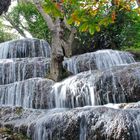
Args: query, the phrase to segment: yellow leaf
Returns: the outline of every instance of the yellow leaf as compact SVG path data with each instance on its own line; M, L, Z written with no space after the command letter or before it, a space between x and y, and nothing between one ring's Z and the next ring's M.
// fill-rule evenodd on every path
M101 27L97 26L95 27L97 32L100 32L100 28Z

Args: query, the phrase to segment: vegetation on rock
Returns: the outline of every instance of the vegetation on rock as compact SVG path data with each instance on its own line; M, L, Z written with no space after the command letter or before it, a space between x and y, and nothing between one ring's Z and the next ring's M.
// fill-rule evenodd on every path
M30 140L28 137L20 133L13 132L13 131L7 128L0 128L0 139L13 140Z

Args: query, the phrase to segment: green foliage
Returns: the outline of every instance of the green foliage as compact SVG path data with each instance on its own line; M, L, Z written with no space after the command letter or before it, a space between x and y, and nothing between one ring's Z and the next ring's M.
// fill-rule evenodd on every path
M68 21L69 24L73 24L79 27L79 31L82 32L88 32L92 35L95 33L100 31L102 27L103 28L106 27L113 23L115 23L116 17L118 13L118 12L125 11L131 11L135 5L135 1L133 0L128 1L124 0L103 0L95 1L89 0L85 1L81 0L77 1L73 0L64 0L64 7L66 7L65 9L69 8L69 10L67 11L66 9L66 12L69 12L68 14L66 13L64 14L67 15Z
M7 27L3 25L1 21L0 22L0 43L14 39L17 39L19 37L17 36L12 34L12 33L6 31L9 29L5 28Z
M102 26L100 29L100 31L95 31L94 35L92 35L87 32L78 32L78 36L77 37L79 41L81 49L85 49L93 51L99 49L121 49L136 48L140 48L140 24L140 17L136 10L126 11L127 10L122 10L117 12L116 18L114 23L110 24L107 26Z
M16 26L18 26L24 33L24 31L28 31L34 38L44 39L50 42L51 37L50 35L50 31L49 33L48 27L46 23L41 15L36 8L35 5L30 2L22 3L19 4L15 7L13 9L9 14L10 17Z

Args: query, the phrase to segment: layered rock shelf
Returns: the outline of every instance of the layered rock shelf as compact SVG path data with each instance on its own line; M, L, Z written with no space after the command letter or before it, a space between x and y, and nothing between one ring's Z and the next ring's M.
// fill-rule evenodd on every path
M0 129L7 129L15 133L19 133L32 140L140 140L140 69L140 63L135 61L133 57L130 53L126 52L111 50L102 50L95 52L74 56L71 58L65 58L63 64L65 68L74 74L60 82L56 83L47 77L50 71L50 63L51 49L49 45L46 41L37 39L22 39L20 40L11 41L0 44ZM0 133L0 139L4 140L3 136Z
M123 109L116 109L102 106L94 107L90 107L76 108L71 110L63 109L53 109L49 111L43 110L24 109L20 107L1 107L0 112L1 112L0 117L1 121L0 124L6 127L11 129L16 132L21 132L28 135L31 139L36 140L73 140L109 140L113 139L114 140L139 140L140 136L139 130L140 128L140 121L139 123L140 115L140 109L138 104L131 106L131 108ZM138 106L136 107L133 108L133 106Z

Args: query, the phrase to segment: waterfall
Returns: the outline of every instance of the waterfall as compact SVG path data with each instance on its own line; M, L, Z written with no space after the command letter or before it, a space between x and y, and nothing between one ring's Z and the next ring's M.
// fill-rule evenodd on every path
M0 59L12 58L16 58L33 57L50 57L50 48L49 44L45 41L44 40L32 39L20 39L22 40L17 40L6 42L0 44Z
M8 59L1 59L0 62L0 83L1 85L6 84L13 83L13 82L25 80L30 78L39 77L46 77L46 75L49 71L50 67L50 59L46 58L41 58L38 57L34 58L24 58Z
M48 123L50 123L54 125L56 123L54 122L53 121L53 117L54 117L58 114L60 118L62 117L62 113L68 110L65 108L62 109L55 109L47 110L47 112L41 116L40 117L37 121L35 125L35 129L33 135L33 139L36 140L53 140L53 135L54 135L53 133L55 132L53 132L55 128L52 128L50 124ZM58 136L57 134L57 139L61 139L61 134L59 134ZM48 125L48 127L45 126Z
M52 95L55 95L55 104L56 108L72 108L91 105L92 106L97 105L101 105L109 103L119 103L134 102L139 101L140 97L139 95L140 87L139 89L140 79L140 68L140 63L133 63L135 64L131 64L124 66L118 66L113 68L109 70L101 71L91 71L83 72L68 78L66 80L54 84L52 90ZM135 96L132 95L135 94Z
M91 71L87 71L89 72L84 72L72 77L68 78L65 80L61 82L54 84L53 88L52 89L52 94L56 95L55 96L55 102L56 108L71 108L88 105L95 105L94 87L94 84L100 74L100 73L93 74Z
M139 130L140 132L140 125L139 121L140 117L140 110L138 109L130 108L132 109L115 109L104 107L99 106L97 107L90 107L76 108L71 110L61 109L54 109L45 111L39 110L31 110L27 109L22 111L21 116L23 120L18 128L20 129L20 126L28 127L28 136L29 136L34 140L71 140L73 137L73 140L84 140L88 139L91 140L96 139L94 140L103 139L109 140L112 139L121 140L125 138L128 139L135 140L139 140L140 135ZM16 117L19 125L19 119L20 118ZM3 112L7 115L6 111L8 110L8 109ZM10 115L12 118L13 112Z
M101 70L108 69L114 66L124 65L132 63L136 62L135 61L133 57L130 53L126 52L110 50L100 50L95 52L89 53L88 53L81 55L75 56L71 58L67 59L64 61L64 65L68 70L74 74L76 74L83 71L90 70L94 70L96 69Z
M126 52L110 50L101 50L96 52L88 53L82 55L74 56L71 58L65 58L63 63L64 67L75 75L69 77L60 82L55 82L49 79L46 79L46 75L50 72L50 58L51 50L49 45L46 41L37 39L22 39L20 40L11 41L0 44L0 127L6 126L14 131L21 132L28 135L32 140L80 140L107 139L105 140L115 139L119 140L126 139L139 140L140 136L140 122L139 124L140 116L140 103L133 105L132 104L127 106L121 103L125 103L136 102L140 100L140 63L135 62L132 55ZM119 105L113 105L110 103L120 103Z
M32 78L24 81L18 82L17 82L10 84L4 85L0 85L0 105L20 106L27 108L48 108L49 104L49 89L51 88L46 85L50 85L50 86L54 83L50 80L39 78ZM48 95L47 93L48 91Z

